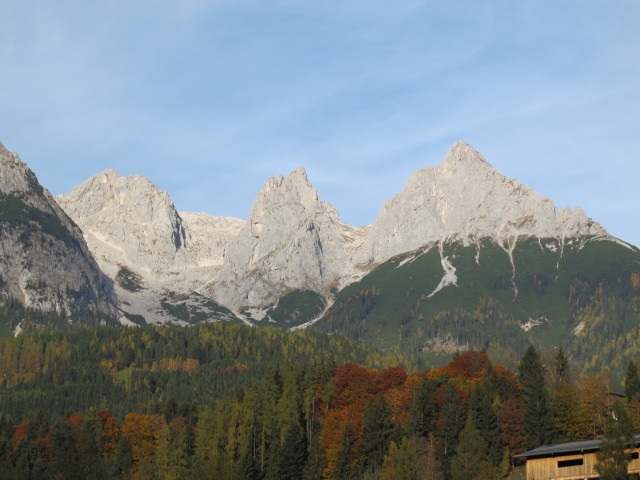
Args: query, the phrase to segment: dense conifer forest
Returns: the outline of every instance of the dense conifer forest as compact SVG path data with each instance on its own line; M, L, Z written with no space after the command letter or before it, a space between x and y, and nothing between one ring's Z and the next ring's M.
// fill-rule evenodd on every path
M602 437L613 402L609 373L573 378L566 353L561 348L544 357L531 345L520 359L517 372L492 363L486 353L473 351L454 355L448 365L428 370L413 358L376 352L343 337L311 331L288 332L275 328L259 328L219 323L183 328L174 327L125 329L113 327L42 330L0 340L0 466L4 478L25 479L293 479L499 479L511 474L513 454L547 443ZM625 409L636 431L640 431L640 377L633 361L625 371Z

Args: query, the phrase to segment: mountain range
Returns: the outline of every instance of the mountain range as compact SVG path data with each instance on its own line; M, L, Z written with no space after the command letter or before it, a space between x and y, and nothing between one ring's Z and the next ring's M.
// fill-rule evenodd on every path
M292 328L308 326L340 332L384 347L443 352L468 348L493 348L508 357L529 341L564 344L578 350L576 339L596 335L603 328L617 336L630 334L639 325L640 253L637 248L614 237L580 209L556 208L552 202L516 180L504 177L467 143L456 142L439 165L414 172L401 192L385 202L373 225L355 227L343 223L335 207L321 200L302 169L266 180L246 220L177 210L169 195L138 174L124 178L111 169L98 173L67 194L51 197L19 157L0 146L0 218L1 228L0 288L5 298L14 298L28 307L69 312L87 309L116 317L123 324L189 323L222 320L259 324L273 323Z

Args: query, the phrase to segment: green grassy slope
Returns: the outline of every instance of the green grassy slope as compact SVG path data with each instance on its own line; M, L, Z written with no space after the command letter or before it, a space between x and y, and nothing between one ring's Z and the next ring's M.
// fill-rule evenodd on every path
M377 267L360 281L347 287L336 296L335 302L315 327L327 331L337 331L384 349L398 348L413 352L453 351L457 349L489 349L500 362L518 358L529 341L543 347L561 345L572 351L579 368L587 370L603 355L597 350L612 342L616 344L640 326L639 304L640 292L640 252L610 241L596 240L585 242L569 239L563 246L558 239L530 239L520 239L512 251L513 265L506 247L485 239L480 246L466 246L453 242L443 245L443 254L456 270L457 285L448 285L432 296L444 273L438 246L398 256ZM625 352L609 348L608 361L618 363L635 348L630 345Z
M302 291L298 290L294 290L281 298L276 306L268 310L266 317L270 323L283 327L290 328L301 325L309 321L318 317L323 311L326 305L325 301L321 295L315 292L308 290Z

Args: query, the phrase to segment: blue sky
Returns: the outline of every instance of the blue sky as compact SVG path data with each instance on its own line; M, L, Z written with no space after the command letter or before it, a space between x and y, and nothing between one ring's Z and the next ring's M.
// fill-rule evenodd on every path
M618 237L640 246L640 157L640 3L636 0L493 0L489 1L267 0L131 0L55 1L1 0L0 5L0 141L26 161L50 191L63 194L97 172L111 167L124 175L140 173L170 193L178 208L245 218L265 179L304 165L321 198L335 205L345 221L356 226L373 222L384 200L400 192L412 171L439 163L452 143L459 139L469 142L505 175L519 180L554 200L557 206L579 206Z

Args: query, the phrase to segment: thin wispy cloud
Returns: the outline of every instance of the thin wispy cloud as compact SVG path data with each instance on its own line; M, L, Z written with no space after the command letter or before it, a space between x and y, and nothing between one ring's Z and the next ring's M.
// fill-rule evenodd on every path
M383 200L398 192L412 171L440 162L451 143L460 138L474 145L501 171L524 182L563 205L580 205L614 234L640 245L640 222L631 198L640 173L637 153L640 149L640 62L640 4L634 1L531 1L459 2L404 0L396 2L370 1L230 0L150 1L99 0L94 2L5 0L0 5L3 28L0 32L0 141L20 154L52 192L61 194L104 168L145 175L171 194L179 208L244 218L265 179L304 166L322 198L335 204L345 220L353 224L372 223Z

